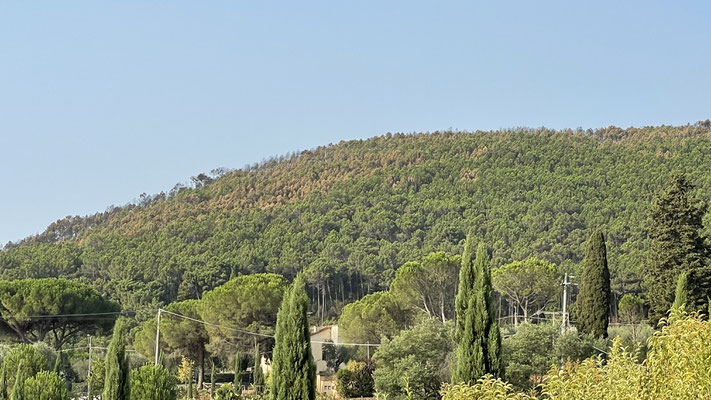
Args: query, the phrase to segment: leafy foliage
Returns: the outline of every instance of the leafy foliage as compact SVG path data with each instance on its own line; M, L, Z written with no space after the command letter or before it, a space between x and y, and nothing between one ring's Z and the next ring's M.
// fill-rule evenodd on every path
M443 395L442 400L535 400L535 397L527 395L523 393L516 393L511 385L503 381L499 378L494 378L492 375L488 374L480 378L474 385L459 384L446 387L443 391Z
M650 321L654 326L658 320L665 315L673 303L678 277L681 272L705 268L708 262L708 252L703 234L703 217L706 211L706 205L693 197L694 187L684 175L675 175L666 191L654 199L650 212L650 223L649 236L651 240L651 246L646 265L646 283L650 305Z
M177 400L177 383L175 377L171 375L169 371L162 366L145 365L137 369L132 370L130 374L131 384L131 399L140 400Z
M345 367L339 370L337 374L337 391L343 398L372 397L374 389L374 382L372 374L372 369L366 362L352 360L347 363Z
M403 331L391 340L385 339L373 356L373 361L376 366L373 376L377 393L393 400L409 398L420 400L439 398L440 383L449 379L448 355L451 351L453 346L450 328L437 319L426 319L410 329Z
M286 280L281 276L274 274L255 274L236 277L225 284L205 293L197 308L201 319L211 324L206 326L210 339L209 348L217 353L233 352L235 343L239 348L246 350L253 347L253 336L249 335L236 339L234 328L265 334L273 334L279 305L282 300L286 286Z
M4 322L16 333L20 340L26 343L51 340L56 348L60 348L64 343L80 334L108 333L113 325L115 316L109 315L96 319L96 313L111 313L120 311L119 305L100 296L96 290L85 284L61 278L47 278L45 279L25 279L10 281L0 281L0 314ZM61 317L68 314L94 314L89 316Z
M492 270L492 284L497 291L507 296L514 305L523 312L524 321L528 321L529 316L535 316L543 310L559 291L558 272L555 264L532 257L522 261L517 261Z
M458 277L460 261L460 257L441 252L427 254L420 262L411 261L406 263L398 269L390 288L390 292L406 303L432 317L439 318L444 322L454 318L455 311L454 300L458 284Z
M9 353L2 359L2 365L6 375L6 386L8 395L13 392L17 375L21 376L25 379L35 376L39 372L47 370L47 360L34 346L27 344L19 344L11 349Z
M359 343L380 343L382 338L391 338L411 323L413 314L403 305L402 306L388 290L367 295L361 299L344 307L338 322L342 337L347 341Z
M59 375L54 372L42 371L26 380L24 384L24 399L43 400L69 400L70 397L65 383Z

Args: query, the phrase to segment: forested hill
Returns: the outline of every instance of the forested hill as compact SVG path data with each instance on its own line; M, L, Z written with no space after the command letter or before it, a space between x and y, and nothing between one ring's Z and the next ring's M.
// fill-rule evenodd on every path
M582 257L581 244L595 226L606 232L614 290L618 292L639 291L639 279L647 248L645 230L649 200L664 187L674 171L685 171L703 199L711 198L711 125L709 121L680 127L609 128L592 131L513 130L469 133L459 132L385 136L364 140L343 142L264 162L258 166L222 173L216 178L200 174L189 187L176 186L170 193L142 197L137 204L114 208L94 216L69 218L55 222L42 234L8 246L0 254L1 278L64 276L85 279L129 309L139 309L139 317L146 317L157 305L179 299L196 298L235 275L269 271L291 277L304 268L314 297L318 286L332 317L343 303L388 286L398 266L436 250L459 253L467 231L485 241L492 252L494 266L535 255L572 270Z

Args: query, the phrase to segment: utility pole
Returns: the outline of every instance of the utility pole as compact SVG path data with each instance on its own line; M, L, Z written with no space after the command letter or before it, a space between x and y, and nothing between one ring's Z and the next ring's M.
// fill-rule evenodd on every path
M88 358L88 362L87 385L87 398L88 400L92 400L91 385L91 378L92 356L92 339L91 335L87 335L88 337L88 354L89 354Z
M160 331L160 327L161 315L162 309L158 308L157 321L156 333L155 348L155 361L154 366L157 366L159 362L159 347Z
M563 293L562 310L561 334L564 334L569 328L569 316L567 310L568 286L574 285L568 278L574 279L575 277L571 275L569 277L568 273L565 273L563 284L564 289Z

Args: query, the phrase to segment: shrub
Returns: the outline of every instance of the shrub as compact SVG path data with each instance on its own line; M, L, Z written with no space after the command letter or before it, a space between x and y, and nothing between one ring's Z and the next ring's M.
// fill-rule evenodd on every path
M6 370L8 393L11 393L15 383L15 379L17 375L18 368L22 368L21 376L29 377L33 377L39 372L47 369L47 360L35 347L29 344L19 344L10 350L4 358L3 363Z
M239 400L240 398L239 394L235 390L235 389L231 383L227 383L222 385L215 390L215 396L214 400Z
M156 366L146 365L138 369L131 371L130 379L131 381L131 398L134 400L177 400L177 384L176 380L167 369L160 365Z
M352 360L346 364L345 368L340 369L337 374L337 388L338 392L341 396L346 398L359 397L371 397L374 389L374 382L371 370L365 362L360 362Z
M70 397L65 384L61 377L56 372L40 371L35 376L26 380L24 384L24 398L34 400L69 400Z
M515 393L512 386L504 382L500 379L496 379L492 376L488 374L481 378L473 385L459 384L443 388L443 400L534 400L536 398L522 393Z

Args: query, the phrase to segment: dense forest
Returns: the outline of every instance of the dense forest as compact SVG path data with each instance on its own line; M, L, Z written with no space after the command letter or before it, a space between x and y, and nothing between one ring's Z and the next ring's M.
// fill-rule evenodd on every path
M401 265L439 251L460 255L467 233L490 244L492 267L534 256L555 265L561 271L576 271L584 254L583 245L595 227L605 232L613 293L616 298L628 293L642 293L642 270L649 245L647 231L650 199L662 189L674 172L684 172L697 187L699 198L711 198L711 164L705 158L711 151L711 120L692 125L555 131L543 128L494 131L391 134L366 140L347 141L273 159L238 170L221 169L199 175L165 193L141 196L136 202L84 217L68 217L51 224L45 232L8 245L0 252L0 279L58 277L79 278L146 321L159 306L179 300L197 299L236 276L257 273L277 273L291 280L301 269L305 272L312 308L325 319L336 319L345 304L389 287Z

